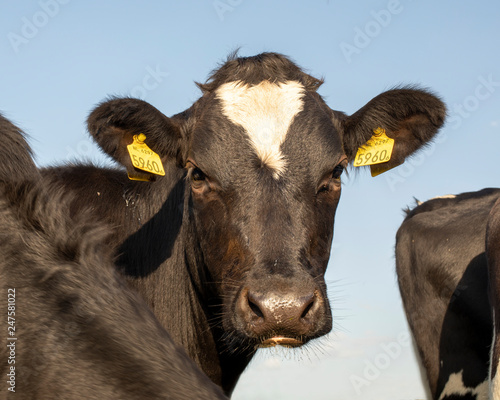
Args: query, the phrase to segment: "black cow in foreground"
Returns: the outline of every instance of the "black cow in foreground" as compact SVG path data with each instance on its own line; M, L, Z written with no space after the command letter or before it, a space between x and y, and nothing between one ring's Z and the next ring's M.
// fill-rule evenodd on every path
M44 180L74 194L73 213L89 206L96 217L115 227L110 242L119 247L118 265L130 284L149 304L159 321L214 382L230 393L257 348L279 344L292 347L299 346L330 331L332 323L324 276L330 253L335 213L340 196L342 172L377 128L383 128L396 143L388 167L395 166L432 139L445 120L445 107L438 98L426 91L413 88L394 89L380 94L351 116L329 108L316 90L322 82L303 72L286 57L273 53L265 53L253 57L228 59L201 87L202 95L190 108L169 118L145 101L128 98L114 98L99 105L89 116L88 127L92 136L104 151L136 177L151 180L147 182L130 181L124 169L106 169L88 165L61 166L43 170ZM153 176L134 167L126 148L142 133L147 146L161 157L166 176Z
M488 289L489 279L485 250L486 228L490 211L500 196L500 189L486 189L479 191L429 200L409 211L397 234L396 247L396 260L398 280L406 314L415 342L416 348L424 369L432 398L445 400L458 399L484 400L488 398L488 371L490 363L490 350L493 334L493 327ZM499 243L490 232L490 241ZM494 265L499 266L497 257Z
M32 160L29 148L21 132L0 115L1 158L0 171L0 267L1 297L3 301L0 347L1 398L32 399L201 399L221 399L226 398L218 387L206 377L179 346L175 345L143 300L135 292L128 288L113 263L114 248L107 245L111 231L103 224L92 222L93 218L85 209L71 216L69 206L74 198L40 182L40 176Z

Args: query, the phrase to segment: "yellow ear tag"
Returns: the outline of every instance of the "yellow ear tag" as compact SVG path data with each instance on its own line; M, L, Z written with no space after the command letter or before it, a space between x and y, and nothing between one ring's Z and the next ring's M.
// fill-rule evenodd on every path
M390 166L386 165L389 163L384 163L380 164L370 165L371 175L373 177L375 177L385 172L402 164L401 161L400 163Z
M394 145L394 139L388 137L386 134L384 129L380 127L374 130L374 134L366 143L358 149L353 165L357 167L380 164L388 162L391 158ZM375 176L389 169L379 168L372 168L372 176Z
M147 136L141 133L141 134L133 136L133 143L127 146L127 149L131 158L132 163L135 168L154 174L164 176L165 174L161 160L158 154L151 150L144 142ZM143 178L138 180L144 180Z

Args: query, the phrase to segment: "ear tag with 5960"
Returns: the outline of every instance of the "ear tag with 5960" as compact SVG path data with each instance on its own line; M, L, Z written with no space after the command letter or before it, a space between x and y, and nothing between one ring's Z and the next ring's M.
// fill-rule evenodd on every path
M386 135L385 130L379 127L374 131L374 135L362 146L358 150L353 165L356 167L378 164L388 162L391 157L394 145L394 139L390 138Z
M141 133L141 134L133 136L133 143L127 146L127 149L131 158L132 163L135 168L154 174L164 176L165 174L161 160L158 154L151 150L144 142L147 136Z

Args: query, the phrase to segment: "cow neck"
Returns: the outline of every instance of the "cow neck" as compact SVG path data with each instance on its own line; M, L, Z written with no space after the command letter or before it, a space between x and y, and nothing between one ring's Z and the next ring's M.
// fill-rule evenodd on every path
M211 333L211 348L203 347L200 351L218 362L211 363L206 360L199 364L207 375L224 390L228 396L233 392L239 378L255 353L255 349L246 346L236 351L230 347L226 339L227 335L222 328L220 317L222 310L222 300L212 284L214 280L205 264L202 251L199 245L194 222L192 221L190 189L186 188L185 196L183 226L185 235L183 241L185 245L184 251L186 267L193 292L189 299L197 299L197 303L204 315L203 321L198 326L198 333L204 330ZM205 338L199 337L198 341L205 342ZM198 355L193 356L196 360Z
M176 343L184 347L188 354L216 384L222 386L224 373L221 369L215 335L209 324L210 314L208 304L211 295L207 293L207 277L198 246L190 227L189 198L189 187L186 187L184 171L172 165L165 168L166 176L148 184L130 182L124 191L129 202L134 207L128 209L129 217L127 223L131 224L126 230L131 233L120 245L118 264L124 271L131 286L138 291L151 307L160 322L168 331Z
M199 344L204 343L203 348L197 349L198 353L189 352L190 355L213 381L220 386L228 396L232 393L240 376L248 364L255 351L247 349L237 353L228 348L220 321L222 299L217 295L208 282L213 281L203 261L203 256L198 244L192 224L186 224L186 241L185 254L186 270L189 275L190 287L192 291L189 297L191 301L195 300L199 307L196 312L198 316L197 327L198 336L194 342ZM201 332L209 333L209 344L207 347L207 337ZM189 214L189 211L185 211L185 215ZM201 360L200 355L206 358Z
M118 252L119 256L117 264L124 269L125 275L135 278L144 278L155 272L161 265L173 256L176 244L181 238L180 234L182 221L182 202L184 187L183 171L170 166L170 168L166 168L166 176L150 183L128 181L123 184L122 195L125 205L117 231L117 235L121 238Z

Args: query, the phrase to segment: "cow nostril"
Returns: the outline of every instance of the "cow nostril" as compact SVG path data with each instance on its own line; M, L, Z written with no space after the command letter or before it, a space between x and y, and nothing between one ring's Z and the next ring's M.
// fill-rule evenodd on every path
M264 315L258 305L255 303L248 297L247 299L249 306L251 310L256 316L260 318L264 318Z
M315 304L315 300L316 296L312 296L311 300L310 301L305 307L303 312L302 313L300 318L303 319L304 319L308 316L307 315L311 310Z

